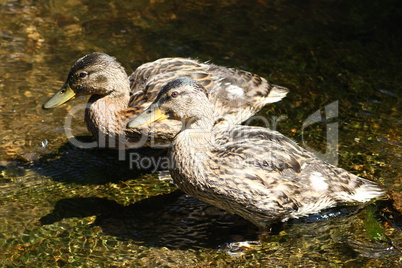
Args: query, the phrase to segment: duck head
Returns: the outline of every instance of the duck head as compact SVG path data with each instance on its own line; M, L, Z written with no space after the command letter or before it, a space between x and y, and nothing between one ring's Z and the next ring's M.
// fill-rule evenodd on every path
M201 121L206 119L213 120L213 107L207 97L207 92L204 87L192 79L187 77L179 77L167 83L162 89L153 103L141 114L128 124L128 128L136 128L145 126L150 124L153 122L167 119L171 119L181 121L188 126L195 122Z
M123 90L129 90L121 86L121 81L127 81L129 87L129 83L127 75L121 64L117 62L115 58L103 53L95 52L81 58L74 64L69 73L66 82L58 92L45 103L42 105L43 109L49 109L57 107L76 97L84 95L98 95L103 96L107 95L118 94Z

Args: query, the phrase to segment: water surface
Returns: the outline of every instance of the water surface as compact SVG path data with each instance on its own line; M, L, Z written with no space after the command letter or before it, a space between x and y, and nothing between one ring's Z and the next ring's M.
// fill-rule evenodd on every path
M388 201L379 202L360 207L342 207L312 217L295 220L274 227L260 248L253 249L240 258L234 258L217 249L229 242L259 239L258 230L250 223L183 195L172 185L146 170L130 170L128 161L119 161L116 152L97 149L83 150L71 145L65 135L64 122L68 111L87 99L79 99L51 111L42 111L41 106L63 83L72 64L80 57L93 51L105 52L116 57L130 74L139 64L162 57L189 57L255 72L274 83L288 87L291 91L286 99L263 109L259 114L269 119L283 115L288 118L278 122L277 129L297 141L321 153L325 153L326 123L337 122L339 127L339 165L357 175L377 181L396 194L401 191L402 157L402 87L402 34L400 29L402 8L400 1L303 1L291 0L269 1L209 1L197 3L190 1L56 1L21 1L4 0L0 4L0 264L7 267L29 266L52 267L131 267L135 266L166 267L288 266L319 267L387 267L400 265L402 256L395 247L402 247L399 216ZM338 100L338 116L331 121L312 124L302 131L303 123L311 114ZM83 115L78 113L74 120L73 133L87 141L91 140L83 122Z

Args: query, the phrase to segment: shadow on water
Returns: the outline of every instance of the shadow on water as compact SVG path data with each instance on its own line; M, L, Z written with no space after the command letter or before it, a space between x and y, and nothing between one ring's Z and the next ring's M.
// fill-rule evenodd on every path
M235 215L231 214L186 195L178 189L170 193L152 196L129 205L123 205L107 198L95 197L77 197L61 199L55 202L53 211L39 220L41 224L48 225L69 218L81 218L96 216L93 226L100 226L105 234L116 237L121 240L132 240L136 243L175 249L208 248L215 248L229 242L251 240L257 240L257 228L247 221ZM160 167L151 166L147 169L130 168L129 157L130 153L138 154L142 157L160 157L165 159L168 150L142 148L131 150L126 153L126 161L119 161L117 150L109 149L78 149L67 143L60 147L57 153L45 155L32 164L37 172L53 180L69 184L73 183L83 185L103 185L109 183L119 183L129 180L136 180L141 176L155 170L160 170Z
M148 246L166 247L176 249L207 248L216 248L224 243L257 239L257 228L247 221L241 218L223 211L186 195L179 190L168 194L155 196L140 201L128 206L123 206L114 201L96 197L90 198L78 198L62 199L57 202L53 211L40 219L41 224L51 224L66 218L96 216L93 226L100 226L105 234L111 235L123 240L131 239L139 243L144 243Z
M101 148L82 149L74 146L68 142L61 145L55 153L50 153L39 155L37 159L26 165L34 170L34 171L43 176L48 177L55 181L74 183L85 185L99 185L111 182L123 181L137 178L142 175L157 172L155 171L163 170L163 166L156 166L151 163L144 163L147 165L139 165L137 159L142 158L152 159L157 163L163 164L167 157L168 149L141 148L130 150L124 152L124 159L119 159L120 156L118 151L113 149ZM135 161L131 160L130 155L132 154L136 155ZM89 139L86 135L84 138L80 137L75 137L78 139Z
M186 195L179 190L166 194L153 196L130 205L124 206L114 201L103 198L94 197L88 198L71 198L58 200L53 211L40 219L41 225L49 225L70 218L80 218L96 216L91 226L99 226L104 234L113 236L123 241L130 240L137 244L156 247L166 247L172 249L225 248L228 244L245 241L254 241L262 239L266 242L281 241L290 241L298 236L307 237L312 234L317 238L330 236L329 230L335 228L336 222L347 222L357 215L364 214L365 205L349 206L342 206L325 210L320 213L297 219L292 219L284 223L276 222L272 223L268 232L262 232L254 225L242 218L224 211ZM339 235L334 247L344 254L353 258L359 255L366 257L377 257L383 254L401 254L400 249L397 244L386 236L380 226L391 225L400 231L402 220L401 214L393 208L391 200L377 202L369 205L369 210L374 212L364 219L372 224L366 226L368 232L378 232L370 235L374 239L370 242L363 242L348 234ZM292 228L294 233L288 233Z
M149 246L167 247L174 249L215 248L229 242L252 240L257 240L257 228L248 221L188 196L178 189L170 193L151 196L136 202L132 199L129 205L123 205L105 195L85 197L78 193L76 197L55 199L58 197L52 197L52 212L38 219L41 225L50 225L71 218L84 218L93 216L97 218L91 225L101 227L104 234L109 235L123 241L131 241ZM140 186L144 191L141 182L136 183L141 176L148 174L152 171L162 169L151 165L148 169L129 168L129 154L134 153L146 157L160 157L165 159L167 150L140 148L136 150L131 150L126 153L126 161L119 161L117 150L105 149L79 149L67 142L59 147L56 153L48 153L38 152L35 160L27 164L18 163L14 168L4 167L4 170L15 170L12 176L24 178L25 183L29 183L30 177L26 174L26 170L33 170L37 176L49 178L52 182L59 182L66 191L71 191L72 185L95 187L115 184L119 187L127 188ZM13 188L18 189L18 183ZM128 186L123 184L129 182Z
M50 225L71 218L84 218L94 216L97 218L91 225L101 227L104 234L112 236L123 241L131 240L132 242L149 246L165 247L176 249L216 248L229 242L252 240L256 240L258 236L257 228L248 221L188 196L178 189L170 193L151 196L136 202L132 199L129 205L123 205L107 197L83 197L79 195L75 197L52 200L54 209L48 214L38 219L41 225ZM58 182L65 186L67 191L73 184L92 187L103 186L111 183L119 186L131 180L130 186L124 185L123 187L132 187L140 177L164 168L152 165L145 169L130 168L130 154L133 153L141 156L166 159L167 149L141 148L127 151L125 155L126 161L119 160L117 150L96 148L90 149L80 149L67 142L61 145L55 153L37 154L36 159L28 164L20 164L14 169L23 171L29 168L33 169L40 176L49 178L52 182ZM27 178L26 174L14 174L19 176ZM90 137L76 137L80 139L87 139ZM139 181L137 185L142 185Z

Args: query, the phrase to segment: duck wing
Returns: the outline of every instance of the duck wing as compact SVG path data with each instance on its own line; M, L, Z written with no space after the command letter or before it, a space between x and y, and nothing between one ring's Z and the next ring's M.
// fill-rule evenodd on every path
M216 134L215 146L210 152L211 156L208 162L203 167L206 171L206 189L215 192L218 199L207 201L238 214L252 221L258 225L267 220L294 218L317 212L323 209L335 206L338 202L364 202L384 194L383 190L375 183L354 175L340 168L331 165L319 159L313 154L299 146L293 141L278 132L263 128L243 126L237 126L223 134L223 132Z
M214 118L224 118L235 125L246 120L262 108L266 104L279 101L286 96L288 89L268 83L265 79L255 74L244 71L206 63L201 63L195 60L180 58L164 58L156 61L141 65L130 77L131 90L131 97L129 107L137 107L142 110L148 107L156 97L163 86L169 81L181 76L186 76L191 78L204 86L208 93L209 100L214 104L215 111Z

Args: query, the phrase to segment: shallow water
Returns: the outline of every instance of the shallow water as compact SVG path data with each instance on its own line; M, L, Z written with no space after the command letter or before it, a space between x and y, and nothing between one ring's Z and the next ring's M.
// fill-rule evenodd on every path
M231 266L306 267L387 267L401 265L402 255L394 248L402 247L400 217L388 201L380 201L360 207L342 207L311 217L292 221L274 227L261 246L253 249L240 258L234 258L217 249L230 242L257 240L260 234L252 224L175 191L175 187L147 170L129 169L129 161L119 161L116 152L97 149L83 150L71 145L66 137L64 123L68 111L87 100L78 99L52 111L42 111L41 106L63 83L72 64L80 57L93 51L105 52L116 57L130 73L141 63L169 56L189 57L252 71L266 77L271 82L288 87L291 91L284 101L264 108L259 114L272 123L273 117L287 116L275 124L279 131L316 151L325 153L326 125L338 122L339 165L356 174L376 181L398 194L402 189L402 144L401 140L402 126L402 36L400 27L402 8L400 1L300 1L294 0L272 1L210 1L199 3L176 1L43 1L3 1L0 6L0 264L7 267L29 266L52 267L131 267L135 266L164 267L224 267ZM337 116L327 122L316 122L301 130L309 116L338 100ZM74 118L73 134L90 142L81 113Z

